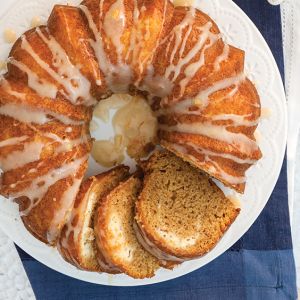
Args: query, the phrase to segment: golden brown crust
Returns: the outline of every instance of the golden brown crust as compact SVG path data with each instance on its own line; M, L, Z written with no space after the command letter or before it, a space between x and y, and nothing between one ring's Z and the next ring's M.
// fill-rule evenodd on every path
M82 268L83 262L81 258L80 253L79 244L75 243L74 236L74 232L71 232L67 238L67 234L70 226L71 225L65 224L61 231L57 247L60 253L64 259L79 268ZM72 223L73 226L76 226L80 221L83 222L82 218L84 217L84 212L87 203L84 200L86 199L86 196L92 185L95 183L96 179L95 177L90 177L81 184L80 189L76 197L74 204L73 211L80 206L81 202L85 202L86 203L82 203L83 214L79 215ZM99 267L89 271L100 271ZM66 239L65 245L62 245L62 241Z
M0 105L9 104L24 105L30 108L39 110L44 110L62 115L68 117L75 122L89 122L91 118L91 109L86 107L82 105L74 105L61 97L59 97L55 100L45 97L40 96L26 85L26 83L19 81L15 78L11 78L8 76L6 76L7 83L13 91L14 91L25 96L25 98L19 98L9 93L6 89L3 83L0 86ZM54 118L53 122L59 122ZM1 114L1 118L4 118L5 116ZM60 125L64 125L62 122Z
M133 72L131 82L133 87L135 81L138 83L141 79L152 60L154 51L160 40L164 37L167 30L169 28L174 8L170 1L152 0L140 0L136 1L132 0L124 0L124 8L125 18L124 30L121 37L122 49L122 62L131 66ZM99 0L83 0L82 5L88 8L97 27L98 31L102 36L105 52L112 63L117 65L121 63L118 60L117 49L112 41L111 37L107 36L105 30L100 24L103 24L105 16L114 3L111 1L103 1L102 6L101 15L100 12ZM138 12L138 17L135 21L135 8ZM137 44L135 39L139 39ZM135 42L134 47L131 42Z
M72 208L73 200L70 205L64 208L65 213L63 218L59 222L55 228L52 228L52 222L56 215L61 209L64 205L63 201L64 197L63 196L67 189L65 188L74 185L74 180L71 176L66 178L58 181L49 188L45 196L41 200L38 205L32 208L29 213L22 217L22 220L27 229L36 237L43 242L52 245L56 245L57 240L61 229L64 225ZM81 181L85 172L87 168L87 161L84 161L80 168L76 174L75 178ZM26 210L28 206L28 200L24 196L15 200L20 205L20 211Z
M70 6L60 5L55 5L47 23L48 30L63 47L72 63L81 66L80 70L92 84L91 90L93 95L99 98L103 98L107 93L107 88L105 83L104 76L100 70L98 64L94 51L91 46L89 41L92 37L87 21L82 12L79 8ZM101 82L100 86L97 82Z
M154 74L162 76L170 64L170 59L174 50L175 41L172 41L173 36L170 34L174 27L182 22L192 8L184 7L176 7L174 10L171 21L162 43L161 42L155 54L153 62ZM206 81L207 75L211 75L213 68L212 64L209 64L210 57L215 58L222 50L223 43L221 40L213 47L209 48L206 52L206 57L208 61L203 68L198 71L189 83L182 98L194 96L201 88L207 84ZM204 25L208 22L212 23L211 32L219 33L219 29L209 16L199 10L195 10L195 21L193 25L193 29L186 43L184 55L186 55L190 49L192 49L199 38L200 29L196 29ZM178 95L179 82L183 76L179 76L174 83L174 87L167 97L170 101ZM174 59L173 63L176 65L182 55L179 54L180 49L178 49L174 55ZM199 50L199 54L194 56L192 60L188 62L188 65L199 60L200 52ZM182 31L185 33L188 27ZM171 40L171 45L169 48L168 46Z
M232 87L217 91L209 96L209 104L197 114L175 113L171 110L173 106L187 99L193 98L218 82L231 77L238 76L244 72L244 52L229 45L228 58L220 63L218 68L215 67L216 58L221 55L224 50L225 45L220 37L215 43L205 50L204 58L205 63L188 82L182 94L179 86L184 78L183 74L186 68L200 59L201 51L182 69L180 74L173 83L174 87L164 100L167 107L159 118L160 127L159 134L161 144L210 175L218 179L228 186L243 194L246 182L234 184L223 178L216 173L211 171L213 166L211 162L204 162L204 157L191 149L187 144L191 143L198 148L224 154L232 154L238 158L256 161L260 159L262 155L258 147L245 154L231 143L221 141L211 137L199 134L191 134L184 131L180 132L175 129L167 131L166 127L182 123L187 124L203 123L208 122L214 125L223 126L229 131L243 134L255 142L254 133L258 125L254 123L260 118L260 100L256 89L249 79L245 79L238 87L233 96L227 96ZM153 61L154 75L163 76L170 65L169 58L175 56L172 63L176 65L182 56L180 46L174 54L174 34L167 32L165 40L158 48ZM199 39L199 30L208 23L212 24L210 32L219 34L219 29L209 16L200 11L196 10L193 28L185 45L183 55L191 51ZM208 157L230 176L237 177L244 177L246 170L254 163L236 163L227 159L220 159L215 156ZM253 126L236 126L231 120L215 121L211 117L226 115L248 116L247 121L253 121ZM191 8L175 7L169 31L185 19L191 11ZM183 146L185 152L176 150L173 144ZM182 32L182 36L187 32L187 25ZM201 163L197 162L189 157L198 159Z
M24 64L31 70L35 72L39 78L42 78L55 85L59 87L60 90L64 90L64 87L54 80L53 77L48 74L26 50L22 46L22 36L16 42L12 48L9 56L15 60L20 61ZM53 65L53 54L38 34L35 28L23 33L31 47L39 57L55 70L55 68ZM9 61L8 66L8 78L12 78L27 85L28 79L27 74L14 65ZM48 34L45 26L40 26L39 28L44 35L48 37Z

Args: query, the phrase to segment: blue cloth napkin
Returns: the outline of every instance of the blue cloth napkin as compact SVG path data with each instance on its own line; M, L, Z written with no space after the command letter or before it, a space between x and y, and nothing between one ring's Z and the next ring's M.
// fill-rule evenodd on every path
M38 300L83 299L129 300L189 299L256 299L272 300L277 299L296 299L295 269L293 256L288 209L286 161L284 161L279 180L267 205L257 220L246 234L229 250L208 265L183 277L159 284L141 287L112 287L95 285L79 281L60 274L44 266L19 249L20 255L36 296ZM264 36L274 55L283 78L283 62L280 9L270 5L264 0L234 0L251 18Z

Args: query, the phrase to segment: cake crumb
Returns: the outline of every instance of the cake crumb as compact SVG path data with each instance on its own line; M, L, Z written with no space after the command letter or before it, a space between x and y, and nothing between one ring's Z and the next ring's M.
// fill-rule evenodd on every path
M38 16L34 16L31 21L31 26L32 28L37 27L43 24L42 23L42 22L40 17Z
M262 137L262 134L261 133L257 128L255 132L254 131L254 136L257 142L259 143L261 141Z
M15 31L9 28L8 28L4 30L4 38L5 42L9 43L13 43L17 40L17 36Z
M272 114L272 110L270 108L264 107L265 108L261 108L261 118L265 119L269 119L270 118Z
M195 0L174 0L173 3L175 7L180 6L193 6L195 2Z

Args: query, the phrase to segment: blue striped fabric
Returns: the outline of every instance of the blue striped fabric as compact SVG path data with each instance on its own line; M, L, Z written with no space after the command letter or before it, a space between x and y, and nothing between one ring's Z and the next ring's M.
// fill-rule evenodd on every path
M192 300L197 299L210 300L214 299L235 300L251 299L256 300L273 300L296 299L294 264L292 250L270 250L266 251L248 250L240 250L238 251L228 251L212 262L204 267L185 276L166 282L158 284L138 287L120 287L100 286L79 281L68 277L49 269L37 262L31 259L23 261L26 270L31 282L34 291L38 300L83 300L87 299L116 300L179 300L183 299Z
M229 250L211 263L200 269L180 278L159 284L142 287L114 287L100 286L79 281L60 274L44 266L19 249L19 252L37 298L38 299L70 299L74 300L78 299L133 300L186 299L190 300L195 299L256 299L270 300L279 299L296 299L295 269L293 256L288 209L286 161L284 161L279 180L267 205L255 223L245 235ZM271 6L264 0L234 0L238 5L247 13L262 33L269 45L275 57L282 76L284 76L280 7Z

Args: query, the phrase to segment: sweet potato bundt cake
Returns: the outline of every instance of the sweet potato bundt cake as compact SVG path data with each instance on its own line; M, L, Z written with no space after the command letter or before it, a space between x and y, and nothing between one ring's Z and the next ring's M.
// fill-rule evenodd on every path
M78 7L58 5L54 7L46 26L41 26L25 32L14 44L8 60L8 71L0 81L0 166L2 170L0 193L4 196L18 201L24 224L37 238L52 245L56 244L61 230L69 218L86 169L92 142L89 131L89 124L95 104L114 93L142 94L151 106L159 122L158 137L161 145L223 183L241 193L245 187L245 173L262 155L253 135L260 116L260 101L255 86L244 76L244 52L224 43L218 28L212 19L202 12L192 7L175 7L167 0L85 0Z

